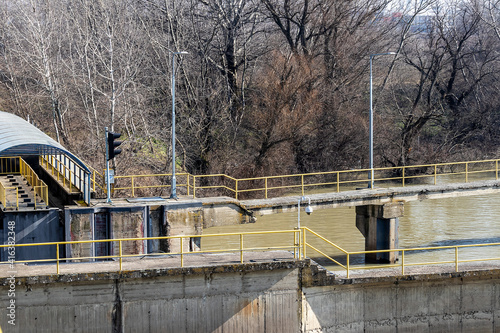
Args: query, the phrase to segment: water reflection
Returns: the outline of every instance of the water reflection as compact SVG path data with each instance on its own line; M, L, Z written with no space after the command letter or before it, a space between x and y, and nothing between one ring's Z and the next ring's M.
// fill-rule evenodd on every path
M400 218L399 239L399 248L405 248L491 243L500 242L500 205L498 205L500 195L475 196L410 202L405 204L405 215ZM348 251L364 251L364 238L355 226L355 207L349 207L330 209L317 210L311 215L301 214L301 225L306 226ZM204 234L234 232L257 231L292 229L297 226L297 212L260 216L254 224L210 228L204 230ZM447 261L454 260L455 250L441 250L439 251L427 251L409 252L405 257L405 262ZM477 247L459 250L459 259L470 259L477 256L486 257L500 257L500 246L494 247ZM275 235L272 240L255 237L245 242L254 246L269 246L269 242L276 244L285 244L288 240L279 235ZM320 241L309 238L308 241L342 262L346 260L339 251L334 251L329 247L323 245ZM222 247L220 240L209 239L202 239L202 249L214 249ZM238 248L239 239L234 236L232 240L224 240L223 245ZM353 256L351 263L363 263L364 256ZM314 253L309 252L307 256L316 257ZM325 261L321 260L321 264L327 265ZM334 265L327 268L334 270Z

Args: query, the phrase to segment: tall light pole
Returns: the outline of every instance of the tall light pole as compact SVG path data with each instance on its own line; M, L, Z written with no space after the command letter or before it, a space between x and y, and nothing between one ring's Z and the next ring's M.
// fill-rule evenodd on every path
M374 168L373 145L373 85L372 66L373 58L377 56L388 55L395 55L395 52L388 52L384 53L374 54L370 55L369 63L370 67L370 103L369 126L369 160L370 176L370 180L368 188L374 188Z
M176 74L175 65L176 55L184 55L189 53L181 50L181 52L172 52L172 80L171 84L172 104L172 177L171 192L170 199L177 199L176 190L176 167L175 146L175 141L176 143L175 134L175 72Z

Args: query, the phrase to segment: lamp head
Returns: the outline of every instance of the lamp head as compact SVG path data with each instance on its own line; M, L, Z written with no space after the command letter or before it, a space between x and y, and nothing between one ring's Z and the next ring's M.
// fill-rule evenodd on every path
M311 215L313 211L312 207L309 205L305 208L305 213L306 211L307 215Z

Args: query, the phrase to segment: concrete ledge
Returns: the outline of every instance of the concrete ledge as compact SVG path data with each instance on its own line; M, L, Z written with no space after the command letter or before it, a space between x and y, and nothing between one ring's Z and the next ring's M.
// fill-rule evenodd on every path
M399 187L368 189L363 190L315 194L308 195L312 204L319 208L331 208L347 206L374 205L378 205L398 201L415 201L427 199L435 199L452 197L500 193L500 181L489 180L466 183L445 184L431 185L412 185L405 187ZM248 200L242 200L241 205L247 209L251 210L260 215L296 210L299 196L291 196L266 199Z

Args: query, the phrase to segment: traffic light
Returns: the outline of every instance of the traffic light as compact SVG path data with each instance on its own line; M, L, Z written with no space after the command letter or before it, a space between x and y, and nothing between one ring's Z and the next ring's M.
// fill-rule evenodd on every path
M119 133L108 132L107 134L108 146L108 160L109 160L113 159L116 155L120 154L123 151L120 149L114 149L117 147L121 145L123 141L114 141L122 135Z

